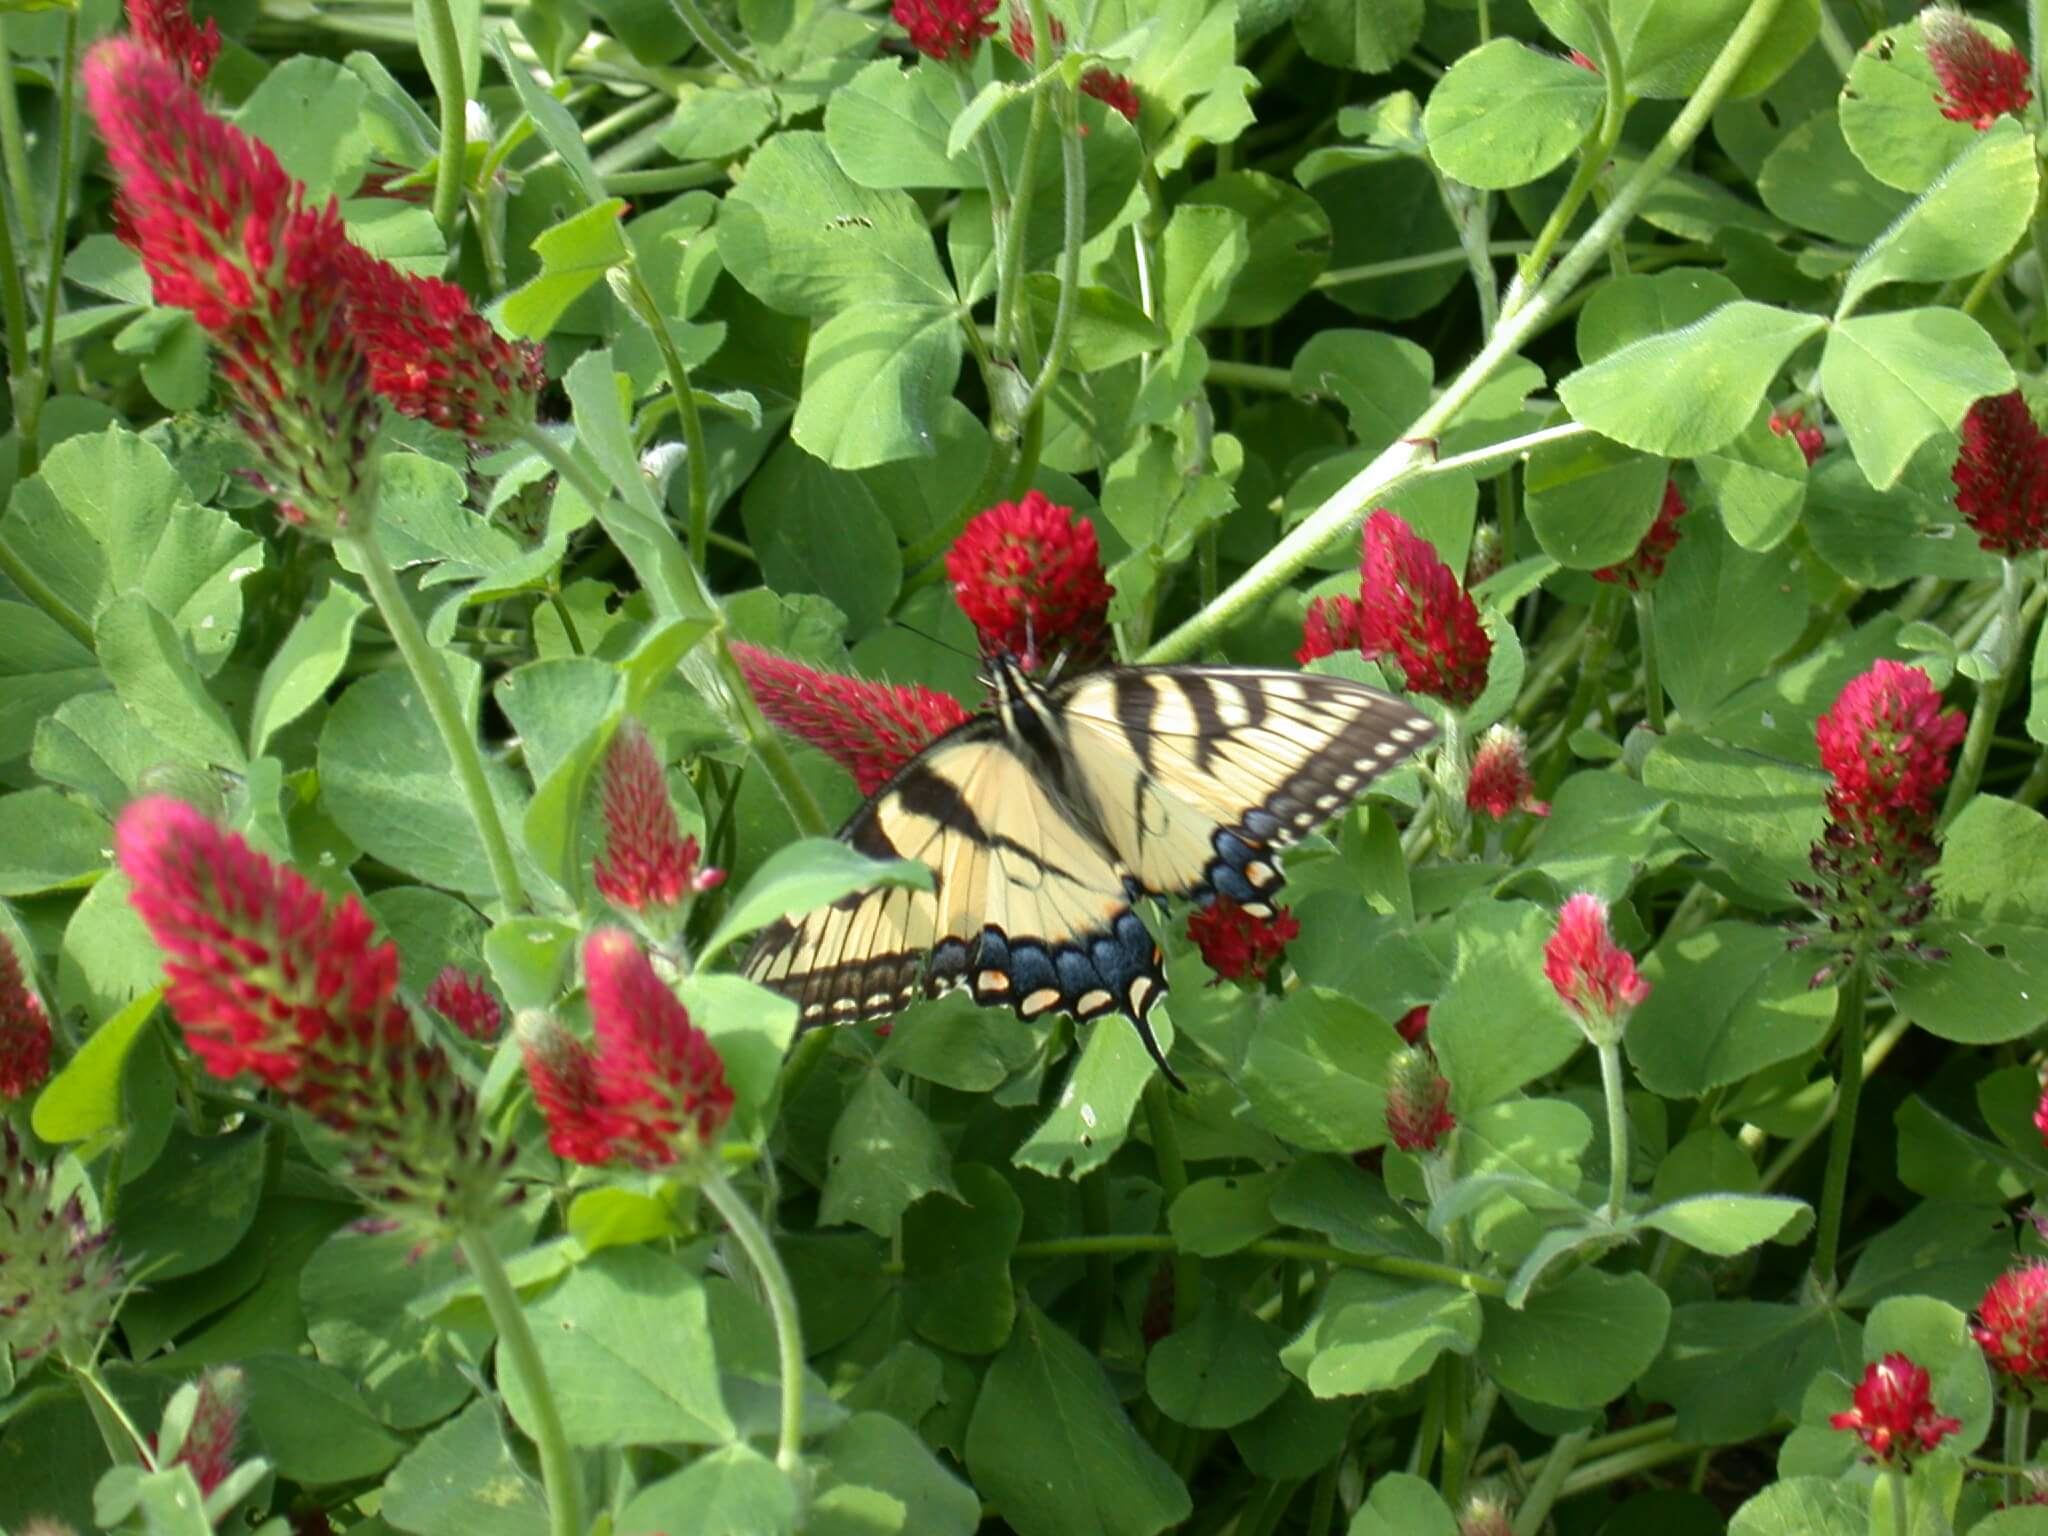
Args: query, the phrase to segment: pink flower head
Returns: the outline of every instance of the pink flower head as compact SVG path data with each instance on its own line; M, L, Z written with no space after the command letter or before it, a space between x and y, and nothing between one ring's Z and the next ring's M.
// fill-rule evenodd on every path
M596 1058L589 1048L545 1015L522 1015L518 1037L534 1096L547 1125L550 1149L565 1160L599 1166L610 1161L624 1125L605 1104L599 1090Z
M605 929L587 939L583 952L587 989L597 1044L597 1085L601 1101L620 1118L615 1148L631 1160L652 1167L674 1162L686 1150L710 1145L731 1114L735 1098L724 1077L723 1063L708 1037L692 1023L682 1004L656 974L638 943L622 929Z
M981 40L994 35L998 28L990 18L1000 0L894 0L892 16L906 31L914 48L938 62L970 61Z
M1102 652L1112 591L1103 574L1093 523L1034 490L1018 503L1001 502L972 518L948 552L945 564L957 603L978 631L985 653L1015 656L1027 670L1036 669L1045 649L1066 650L1080 663L1096 659Z
M1277 908L1265 919L1249 912L1227 897L1218 896L1207 905L1194 908L1188 915L1187 934L1215 975L1213 983L1224 980L1262 982L1271 966L1281 957L1286 945L1299 935L1299 922L1285 907Z
M451 964L439 973L424 995L423 1003L450 1021L468 1038L487 1042L496 1038L502 1025L502 1010L498 1001L487 988L482 977L473 975Z
M1402 669L1408 690L1433 696L1456 708L1468 708L1485 689L1492 649L1475 604L1431 546L1397 515L1383 508L1373 511L1364 529L1359 627L1363 652L1368 658L1390 653Z
M1439 1073L1436 1058L1426 1045L1401 1050L1389 1060L1387 1079L1386 1121L1389 1138L1396 1148L1409 1152L1434 1152L1457 1123L1449 1107L1449 1082Z
M229 1365L207 1370L198 1383L197 1400L182 1443L172 1462L191 1469L203 1496L210 1494L235 1470L237 1445L246 1398L246 1379L240 1367Z
M15 951L4 935L0 935L0 1105L22 1099L40 1087L50 1074L52 1032L49 1019L37 994L27 983Z
M1952 473L1957 508L1975 532L1983 549L2009 557L2048 547L2048 440L2018 390L2007 394L1979 399L1972 405L1962 424L1960 449Z
M1085 71L1078 84L1079 91L1103 102L1130 122L1137 123L1141 110L1141 104L1134 85L1127 77L1101 67Z
M286 173L268 147L209 112L179 69L137 41L116 37L95 45L83 66L87 100L105 139L128 225L159 303L187 308L213 339L238 421L264 461L285 518L324 536L361 530L374 511L377 459L372 449L380 418L366 353L345 320L342 263L349 246L335 201L309 208L305 188Z
M1899 662L1881 660L1845 686L1830 710L1817 719L1816 735L1822 762L1835 781L1828 797L1829 812L1843 822L1864 826L1930 817L1935 809L1935 796L1950 777L1949 756L1961 742L1968 724L1960 710L1943 710L1941 696L1925 673Z
M1311 601L1305 614L1302 644L1295 654L1297 664L1306 666L1310 661L1362 646L1362 607L1357 599L1342 594L1315 598Z
M185 82L194 87L204 86L222 45L217 22L210 18L202 28L195 23L187 0L127 0L126 10L131 33L144 47L176 68Z
M1526 759L1526 740L1521 731L1510 725L1496 723L1482 739L1474 757L1467 786L1466 803L1471 811L1500 821L1519 811L1542 817L1549 816L1549 805L1536 799Z
M1625 582L1632 591L1655 581L1663 572L1667 559L1680 541L1679 523L1688 509L1674 481L1667 479L1659 511L1634 553L1624 562L1594 570L1594 579L1605 583Z
M1992 1369L2011 1379L2035 1385L2048 1383L2048 1261L2036 1259L2019 1269L1998 1276L1987 1289L1978 1307L1979 1322L1970 1329Z
M275 1086L297 1088L317 1061L352 1056L373 1043L391 1044L409 1035L409 1023L397 998L399 963L395 945L373 942L372 921L352 894L330 911L327 899L292 869L281 867L183 801L155 795L130 803L115 828L116 859L131 884L131 900L166 957L166 998L192 1049L212 1074L228 1079L248 1070Z
M1629 1014L1647 998L1651 986L1639 975L1632 957L1614 941L1609 925L1607 904L1591 893L1579 892L1568 899L1561 910L1557 927L1545 948L1544 972L1561 1000L1590 1030L1619 1034Z
M1933 1450L1943 1438L1962 1429L1961 1421L1937 1414L1931 1399L1930 1373L1902 1353L1891 1353L1869 1366L1853 1394L1853 1409L1830 1416L1831 1427L1855 1432L1877 1461L1907 1460L1916 1451Z
M822 671L743 643L733 643L731 650L761 711L770 722L826 754L852 774L863 794L873 794L907 761L940 736L972 717L952 696L915 686L893 686Z
M682 914L691 898L722 883L725 871L699 867L700 849L696 837L683 835L668 792L660 759L640 722L628 717L613 737L603 767L603 810L607 828L605 851L593 867L593 880L600 893L617 908L641 916L665 941L678 931Z
M1825 434L1819 425L1803 425L1804 413L1796 410L1788 414L1773 413L1769 418L1769 429L1776 435L1793 437L1810 468L1825 452Z
M411 275L351 244L342 257L350 324L369 356L371 386L399 412L487 443L504 440L533 419L536 397L547 381L538 344L505 340L477 311L462 288L441 279Z
M1972 124L1979 131L1987 130L2001 114L2022 112L2032 99L2027 59L2015 49L2000 49L1962 14L1932 5L1920 13L1928 57L1941 90L1933 97L1945 119Z

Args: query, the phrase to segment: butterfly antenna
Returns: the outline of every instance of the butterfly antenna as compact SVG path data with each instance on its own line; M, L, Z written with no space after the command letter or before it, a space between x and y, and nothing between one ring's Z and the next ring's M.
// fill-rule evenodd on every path
M978 662L982 659L977 652L969 650L897 618L891 617L888 621L891 625L902 629L939 648Z

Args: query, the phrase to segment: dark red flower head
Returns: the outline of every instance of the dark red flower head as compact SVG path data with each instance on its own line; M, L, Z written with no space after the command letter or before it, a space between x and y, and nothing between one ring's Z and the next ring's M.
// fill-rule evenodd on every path
M1085 72L1077 85L1081 93L1098 99L1132 123L1137 123L1141 109L1141 104L1134 85L1127 77L1100 67Z
M2048 1384L2048 1261L2036 1259L2019 1269L2000 1275L1987 1289L1978 1307L1979 1322L1970 1329L1993 1369L2011 1379L2035 1385Z
M1928 57L1941 90L1933 97L1946 119L1973 124L1978 131L1987 130L2001 114L2022 112L2032 99L2027 58L2017 50L1998 48L1989 37L1958 12L1932 6L1920 12Z
M1028 670L1035 670L1045 655L1064 651L1082 663L1099 658L1105 644L1108 606L1114 593L1104 577L1093 523L1033 490L1017 503L999 503L972 518L947 553L946 567L958 605L975 626L985 653L1011 655Z
M1966 734L1967 722L1960 710L1943 710L1940 694L1924 672L1892 660L1880 660L1845 686L1832 708L1817 719L1816 736L1822 763L1835 780L1828 796L1829 811L1837 820L1859 827L1897 824L1902 819L1923 820L1934 814L1936 794L1950 779L1949 757Z
M439 973L424 995L423 1002L454 1024L466 1036L474 1040L489 1041L496 1038L502 1025L502 1008L480 976L475 976L451 964Z
M1395 1027L1402 1040L1409 1045L1419 1045L1426 1036L1429 1021L1430 1005L1424 1004L1410 1009L1397 1021Z
M713 1141L732 1113L735 1098L724 1077L722 1061L708 1037L692 1023L682 1003L657 975L639 944L623 930L606 928L586 941L583 953L587 990L597 1045L596 1079L600 1099L619 1119L614 1152L644 1166L661 1166Z
M1960 449L1952 473L1957 508L1977 534L1982 548L2009 557L2048 547L2048 441L2019 391L1980 399L1972 405L1962 424Z
M1688 510L1674 481L1667 479L1659 512L1632 555L1624 562L1595 570L1592 574L1596 580L1607 583L1624 582L1634 591L1653 582L1662 574L1669 556L1680 541L1679 522Z
M1456 708L1468 708L1485 689L1492 647L1471 597L1459 587L1453 572L1403 519L1384 508L1373 511L1364 529L1359 624L1362 651L1368 658L1390 653L1402 669L1408 690L1433 696Z
M123 1293L123 1269L110 1244L108 1230L93 1224L76 1189L59 1198L55 1166L31 1157L6 1119L0 1119L0 1300L0 1350L11 1349L17 1363L26 1363L53 1349L74 1358L73 1351L97 1348Z
M50 1072L52 1033L48 1016L36 992L29 986L13 947L4 935L0 935L0 1105L27 1097L46 1081Z
M1449 1107L1450 1084L1439 1072L1436 1059L1427 1046L1415 1046L1398 1051L1388 1062L1386 1120L1389 1139L1400 1151L1433 1153L1457 1123Z
M1804 425L1804 412L1795 410L1788 415L1773 412L1769 419L1769 429L1776 435L1793 437L1810 468L1825 452L1825 434L1819 425Z
M1961 1421L1937 1414L1931 1399L1930 1373L1902 1353L1891 1353L1869 1366L1853 1394L1854 1408L1831 1416L1831 1427L1855 1432L1877 1461L1908 1460L1914 1452L1934 1449L1943 1438L1962 1429Z
M1281 957L1286 945L1299 935L1299 922L1285 907L1275 908L1268 919L1254 915L1227 897L1218 896L1207 905L1194 908L1188 916L1187 932L1218 980L1262 982L1271 966Z
M893 686L821 671L741 642L730 647L757 704L768 721L827 754L853 775L862 793L871 795L908 760L941 735L972 717L954 697L917 686Z
M919 51L939 62L970 60L982 39L993 36L998 28L991 18L1000 0L893 0L892 17L907 31L911 42Z
M1357 599L1342 594L1312 598L1305 615L1302 644L1295 654L1297 663L1305 667L1310 661L1346 650L1357 649L1362 645L1362 607Z
M1560 912L1558 924L1545 948L1544 971L1560 999L1590 1030L1620 1032L1629 1014L1647 998L1651 986L1639 975L1632 956L1615 942L1609 927L1606 903L1590 893L1579 892L1567 900Z
M1012 50L1026 63L1035 62L1035 38L1028 6L1020 3L1011 5L1008 35ZM1048 17L1052 44L1056 50L1064 47L1067 36L1066 29L1058 17Z
M131 33L144 46L178 70L185 82L195 87L203 86L220 51L221 39L217 22L209 17L203 28L196 24L187 0L127 0L126 10Z
M604 853L594 864L593 881L600 893L617 908L638 915L662 941L674 937L687 904L695 895L721 884L725 871L699 867L700 849L696 837L684 835L669 796L660 759L640 722L629 717L616 732L604 762L602 799L607 835Z
M547 1125L550 1149L565 1160L599 1166L613 1159L615 1143L624 1131L624 1122L607 1107L599 1090L596 1057L586 1045L544 1014L522 1014L517 1034L534 1096Z
M539 345L506 340L476 311L468 295L456 285L437 278L412 276L350 243L342 258L350 325L369 355L371 386L399 412L487 443L506 439L532 420L537 398L546 381Z
M1526 740L1521 732L1509 724L1495 724L1481 740L1472 763L1467 786L1466 803L1471 812L1501 821L1520 811L1541 817L1549 815L1550 805L1535 798L1535 785L1528 768Z

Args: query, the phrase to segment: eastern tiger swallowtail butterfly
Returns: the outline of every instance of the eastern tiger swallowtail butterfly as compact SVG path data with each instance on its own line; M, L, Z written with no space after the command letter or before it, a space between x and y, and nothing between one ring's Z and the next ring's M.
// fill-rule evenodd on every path
M934 740L875 793L838 835L870 857L921 861L933 871L934 889L874 888L763 931L747 959L745 974L800 1004L800 1027L873 1018L961 985L983 1006L1011 1006L1026 1021L1059 1010L1085 1022L1118 1011L1132 1021L1162 1074L1181 1087L1146 1019L1165 989L1160 950L1131 905L1144 897L1227 898L1264 917L1283 881L1277 851L1328 820L1435 735L1433 724L1400 699L1350 681L1302 673L1234 667L1130 667L1099 670L1047 688L1002 656L993 661L994 708Z

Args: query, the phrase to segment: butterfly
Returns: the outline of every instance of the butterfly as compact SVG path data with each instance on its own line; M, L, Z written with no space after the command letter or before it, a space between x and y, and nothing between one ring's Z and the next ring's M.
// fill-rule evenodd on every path
M842 828L839 838L872 858L917 860L932 870L932 891L893 886L854 893L816 912L780 921L760 933L743 968L748 976L800 1005L799 1026L859 1022L961 986L982 1006L1010 1006L1026 1021L1060 1010L1085 1023L1115 1011L1130 1019L1166 1080L1182 1088L1146 1018L1166 989L1160 948L1132 907L1145 898L1231 899L1255 917L1269 916L1283 878L1278 851L1326 822L1435 736L1435 725L1402 700L1356 682L1299 672L1218 666L1104 668L1047 686L1007 656L993 659L993 708L939 737L899 769Z

